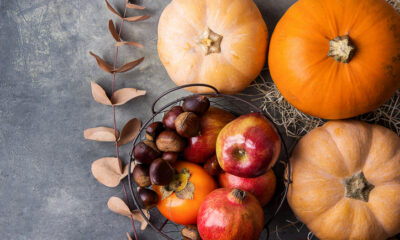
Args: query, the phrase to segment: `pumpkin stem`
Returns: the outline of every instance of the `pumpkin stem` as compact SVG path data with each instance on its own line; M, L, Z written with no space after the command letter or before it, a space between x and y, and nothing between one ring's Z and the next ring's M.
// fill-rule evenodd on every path
M203 48L205 52L205 55L208 55L212 53L220 53L221 51L221 43L223 38L224 37L220 35L208 28L201 36L199 42Z
M243 191L239 189L233 189L229 195L228 194L228 199L232 200L231 201L239 204L243 203L243 202L246 197L246 192Z
M358 173L357 173L350 177L342 180L345 186L345 195L348 199L349 198L360 200L367 202L368 202L369 196L370 193L375 186L368 182L364 175L362 171Z
M345 35L346 36L341 36L337 37L332 40L329 41L330 50L329 51L328 55L329 57L333 57L336 61L344 63L349 63L352 58L353 57L356 50L356 49L349 36Z

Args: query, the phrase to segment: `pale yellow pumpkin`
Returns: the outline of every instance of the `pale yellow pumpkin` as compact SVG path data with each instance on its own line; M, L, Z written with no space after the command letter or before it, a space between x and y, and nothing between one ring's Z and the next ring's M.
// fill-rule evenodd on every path
M158 28L158 51L160 59L172 80L178 85L194 83L206 83L214 86L223 93L236 93L247 87L258 75L264 66L268 39L268 30L258 9L253 0L173 0L165 9L161 15ZM202 87L193 87L188 90L195 92L209 92L210 89Z
M299 141L293 153L290 161L292 165L292 181L287 198L290 206L300 221L304 222L311 231L322 240L383 240L400 232L400 138L393 132L381 126L368 124L358 121L331 121L322 126L311 131Z

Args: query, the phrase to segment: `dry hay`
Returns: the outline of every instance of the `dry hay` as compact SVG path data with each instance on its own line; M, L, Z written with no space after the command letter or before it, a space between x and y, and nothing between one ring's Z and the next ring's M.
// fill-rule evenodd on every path
M258 79L250 86L257 91L257 93L252 100L258 102L260 107L272 120L279 127L284 130L287 136L293 138L299 138L301 137L313 129L324 124L326 120L311 116L301 112L286 101L272 81L265 79L261 74ZM370 123L374 123L382 125L391 129L400 135L400 91L399 89L389 101L373 112L358 117L356 118Z
M400 14L400 0L386 0L387 2L394 6L394 7Z

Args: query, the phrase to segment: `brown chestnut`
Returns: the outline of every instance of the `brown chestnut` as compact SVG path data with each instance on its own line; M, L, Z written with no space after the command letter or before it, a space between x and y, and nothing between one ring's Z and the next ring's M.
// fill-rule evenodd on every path
M163 153L161 158L166 161L170 163L170 164L174 164L176 162L179 155L178 153L174 152L165 152Z
M147 165L141 164L137 164L134 169L133 172L133 176L134 180L138 186L143 187L147 187L151 186L150 176L149 175L149 168Z
M184 101L182 105L183 110L186 112L193 112L198 115L200 116L205 113L209 109L210 105L210 102L208 98L202 95L192 95L194 96L187 97Z
M206 162L203 167L208 174L212 176L217 176L220 172L221 174L222 170L219 164L216 156L214 155L213 157L209 158Z
M200 126L200 119L195 113L191 112L186 112L182 113L176 118L175 123L175 127L178 134L184 137L188 138L197 136L199 134Z
M197 228L196 225L187 225L181 230L181 234L184 240L201 240L201 238Z
M183 111L182 107L180 106L174 106L166 113L165 114L162 121L165 126L166 127L170 129L175 130L175 120Z
M150 179L152 183L152 184L165 186L169 184L173 178L174 174L174 170L170 164L160 158L154 160L150 166Z
M179 152L183 151L186 145L186 140L174 131L169 130L165 130L159 134L156 140L156 144L158 149L163 152Z
M147 126L146 131L146 139L152 141L154 141L158 135L160 133L164 130L163 123L161 122L154 122Z
M157 204L159 200L158 194L154 191L150 189L144 188L140 188L138 192L139 197L142 202L143 206L145 209L149 209L155 207Z
M134 148L133 153L134 157L138 162L146 164L150 164L154 159L158 158L161 154L158 150L155 144L151 141L146 140L137 144Z

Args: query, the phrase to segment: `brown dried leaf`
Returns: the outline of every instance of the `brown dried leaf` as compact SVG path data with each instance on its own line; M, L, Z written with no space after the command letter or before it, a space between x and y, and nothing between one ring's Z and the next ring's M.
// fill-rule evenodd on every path
M129 165L126 165L124 168L123 172L120 177L120 181L121 180L128 176L128 169ZM130 173L132 173L134 169L135 165L135 164L133 161L131 165L131 169Z
M144 6L140 6L136 4L129 3L129 1L127 0L126 3L126 7L132 9L138 9L142 10L146 8Z
M119 185L122 172L122 164L120 160L120 159L113 157L107 157L99 159L92 163L91 170L94 177L101 183L108 187L115 187Z
M136 60L135 60L124 65L117 69L116 72L121 73L126 72L132 69L141 63L144 59L144 57L141 58Z
M181 230L181 234L184 239L195 240L201 240L201 238L197 228L196 225L187 225Z
M119 47L123 45L134 46L139 48L143 48L143 45L137 42L131 42L133 41L127 42L129 41L124 41L122 42L118 42L114 45L117 47Z
M146 221L137 209L131 212L129 208L125 202L121 199L117 197L111 197L108 202L107 204L109 209L113 212L127 217L131 217L135 220L140 222L141 224L141 230L143 230L147 227L148 223ZM147 219L150 219L150 215L148 211L149 210L142 209L143 212Z
M109 30L114 39L118 42L122 41L121 40L121 39L118 33L112 20L110 18L109 23Z
M132 214L129 208L125 202L121 199L117 197L113 196L108 201L107 205L110 210L115 213L125 216L130 217Z
M107 0L105 0L107 6L110 11L119 17L122 18L122 16L111 6Z
M135 98L146 94L146 91L142 90L138 90L134 88L124 88L114 92L113 96L111 98L111 102L115 105L117 106L122 105L131 100Z
M97 62L99 67L103 70L108 73L112 73L114 72L114 68L108 63L98 56L92 52L90 50L89 54L94 57L95 57L95 58Z
M132 141L137 135L141 127L141 121L135 118L133 118L126 123L122 129L121 132L120 136L118 140L118 145L120 146L128 143Z
M141 225L140 229L142 230L146 229L146 228L148 224L146 220L143 217L139 211L139 210L135 209L137 210L133 210L132 213L131 217L135 220L140 222L141 224ZM142 209L143 212L147 219L150 219L150 214L147 209Z
M132 239L129 233L127 231L126 233L128 240L132 240Z
M84 138L89 140L105 142L115 142L118 138L118 131L116 131L112 128L104 127L98 127L94 128L91 128L84 130ZM117 137L116 135L117 133Z
M111 100L108 97L106 93L102 87L96 83L92 81L91 84L92 95L95 101L102 104L107 105L112 105L112 104Z
M148 15L140 15L142 16L138 16L123 18L125 21L131 22L135 22L145 20L151 17Z

